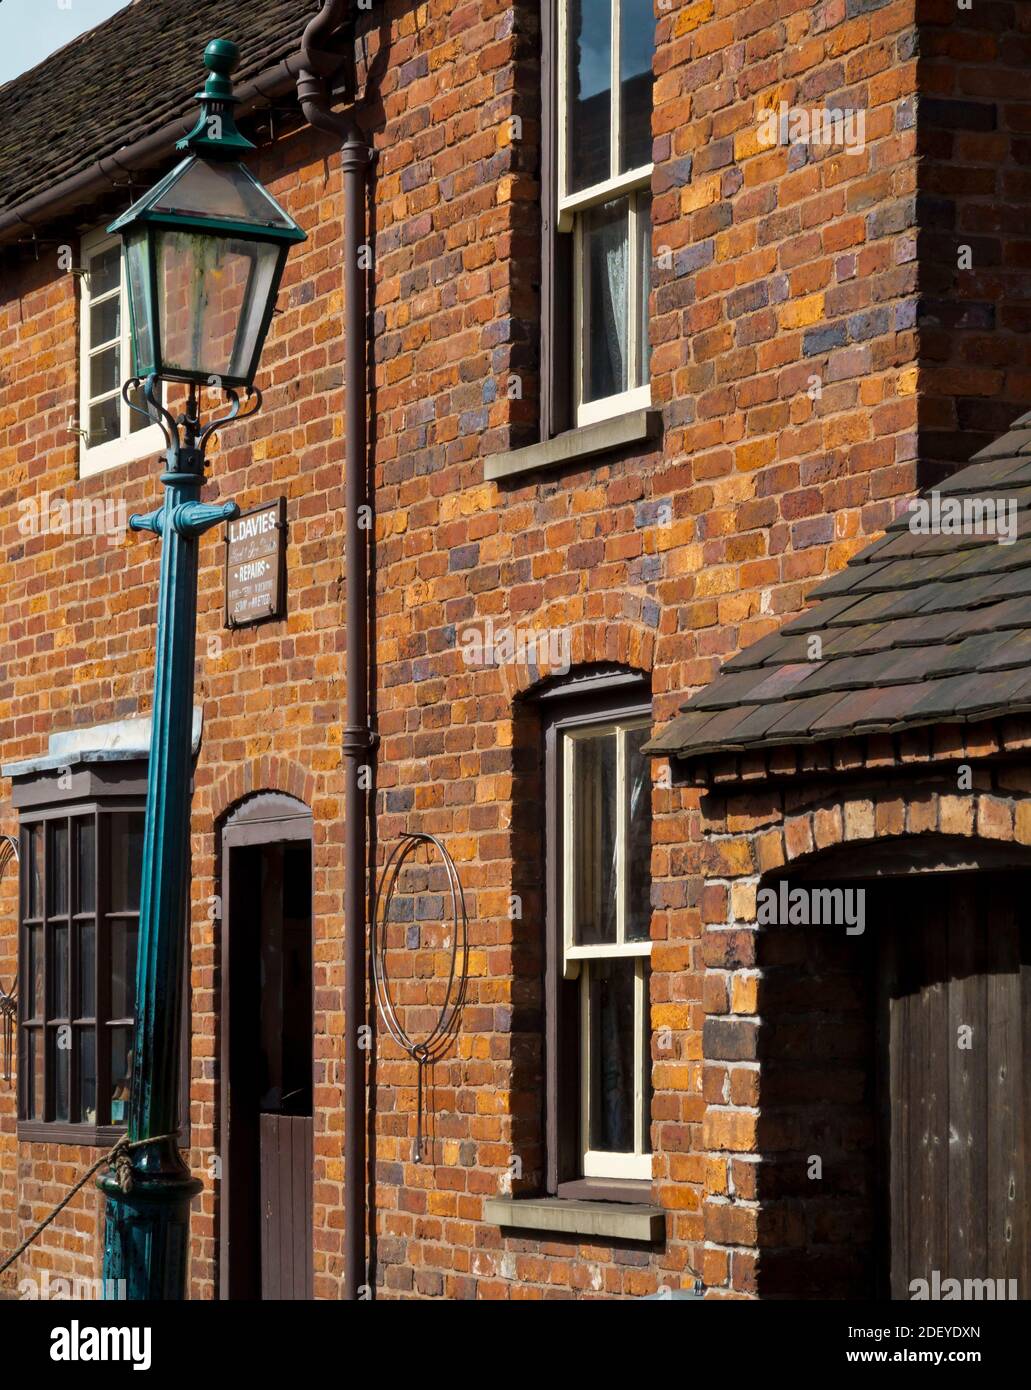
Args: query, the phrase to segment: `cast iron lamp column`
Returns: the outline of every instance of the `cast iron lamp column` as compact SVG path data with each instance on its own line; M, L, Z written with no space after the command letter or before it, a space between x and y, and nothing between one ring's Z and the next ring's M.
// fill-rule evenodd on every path
M131 516L130 528L159 534L162 543L157 621L157 643L141 886L137 968L137 1001L128 1128L128 1141L155 1140L133 1150L131 1189L123 1191L114 1173L99 1181L107 1200L104 1260L105 1291L118 1288L121 1280L129 1300L173 1300L185 1298L189 1237L189 1206L203 1185L192 1177L178 1150L179 1061L187 914L193 711L199 537L207 530L240 514L236 502L208 506L198 500L204 477L204 447L215 425L199 432L194 389L186 413L173 423L184 432L168 448L164 506L147 516ZM143 387L147 400L164 415L155 398L155 377ZM140 387L136 379L127 384L126 391Z
M129 1158L98 1182L107 1199L103 1273L105 1293L115 1290L131 1300L177 1300L186 1297L190 1201L203 1185L192 1177L177 1148L180 1038L188 916L192 739L199 539L207 530L239 515L237 503L202 504L206 448L215 430L241 415L238 387L246 390L247 415L260 407L261 395L252 385L290 247L307 236L239 160L252 146L235 127L231 73L240 56L234 44L215 39L205 50L207 77L198 122L178 147L186 157L107 230L122 233L135 375L122 388L128 406L161 425L167 443L164 504L150 515L129 518L132 530L153 532L162 540L156 659L141 885L136 982L137 995L128 1124ZM198 390L204 386L225 392L229 413L201 428ZM189 384L186 410L175 419L160 399L161 381Z

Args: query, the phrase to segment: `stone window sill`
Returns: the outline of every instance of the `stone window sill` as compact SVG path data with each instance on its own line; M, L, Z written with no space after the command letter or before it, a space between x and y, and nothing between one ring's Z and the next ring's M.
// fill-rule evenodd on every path
M556 467L613 452L655 439L662 433L662 412L653 408L643 408L564 432L551 439L519 449L488 456L485 460L485 479L495 481L537 470Z
M549 1198L491 1198L485 1203L484 1216L486 1221L501 1227L654 1243L662 1239L665 1233L665 1212L660 1208L645 1204Z

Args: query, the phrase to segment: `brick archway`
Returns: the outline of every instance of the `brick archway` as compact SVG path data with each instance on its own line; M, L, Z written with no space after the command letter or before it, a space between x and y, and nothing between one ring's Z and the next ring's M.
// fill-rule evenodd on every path
M207 787L201 789L200 802L210 816L212 834L228 810L249 795L264 791L277 791L285 793L311 807L316 788L316 778L312 772L291 759L273 754L267 755L236 765Z
M568 650L570 669L609 663L650 675L653 668L656 632L642 623L624 619L578 619L571 622L561 608L522 618L512 625L538 633L550 630L568 631ZM521 661L512 661L498 666L506 693L512 699L525 694L542 681L561 672Z
M1009 784L1003 769L979 774L977 789L957 793L954 780L923 768L907 778L873 787L846 783L782 787L748 794L739 786L728 788L706 808L701 895L704 968L700 1050L705 1107L701 1130L706 1172L703 1212L705 1282L718 1296L776 1296L777 1281L796 1290L809 1281L820 1287L861 1244L855 1233L862 1205L853 1189L835 1210L829 1184L814 1184L801 1159L822 1147L809 1136L858 1130L866 1121L859 1101L848 1114L847 1086L870 1074L870 1058L841 1065L823 1048L837 1046L840 1008L856 1024L872 1001L847 994L858 982L841 963L852 947L813 926L792 931L757 926L756 891L776 879L842 882L865 877L876 861L930 874L959 866L971 873L1020 866L1031 861L1031 796ZM821 1272L805 1264L813 1245L811 1222L820 1231L837 1230L842 1242ZM828 1091L823 1101L800 1097L791 1070L811 1057L815 1082ZM825 1141L822 1148L840 1180L848 1146ZM810 1105L804 1122L791 1108ZM807 995L806 980L821 980Z

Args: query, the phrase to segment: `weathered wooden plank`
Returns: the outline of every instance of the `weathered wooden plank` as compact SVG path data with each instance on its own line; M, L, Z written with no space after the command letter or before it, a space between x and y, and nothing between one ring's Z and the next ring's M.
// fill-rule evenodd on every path
M968 880L951 893L949 912L949 1039L948 1052L949 1128L947 1201L949 1234L947 1263L936 1267L952 1278L986 1278L987 1108L987 1021L984 941L987 913L981 893Z
M279 1165L277 1152L278 1142L276 1115L260 1114L259 1119L260 1151L260 1202L262 1269L261 1294L263 1299L276 1299L280 1297L280 1266L278 1255L280 1211L277 1198Z
M1021 1279L1025 1236L1024 1213L1027 1194L1024 1170L1019 1162L1024 1104L1024 1073L1021 1032L1020 943L1013 880L1008 879L1005 892L993 896L987 907L987 994L986 998L987 1066L986 1162L987 1166L986 1237L987 1258L983 1278Z
M948 1258L949 1126L949 1084L948 1061L950 1042L947 986L950 909L953 899L951 884L939 880L935 891L929 894L917 889L917 900L923 904L922 951L919 966L921 989L927 1016L922 1067L923 1083L926 1088L927 1139L928 1149L926 1204L927 1235L923 1268L910 1276L930 1279L934 1269L943 1269Z

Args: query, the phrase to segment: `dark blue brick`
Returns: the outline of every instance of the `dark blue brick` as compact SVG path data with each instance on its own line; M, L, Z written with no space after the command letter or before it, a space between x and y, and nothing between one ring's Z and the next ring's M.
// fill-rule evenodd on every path
M891 314L889 307L882 307L855 314L848 319L848 328L849 336L855 341L862 341L885 334L889 331Z
M824 327L811 329L805 333L803 341L803 351L805 356L815 356L845 345L847 338L847 327L844 321Z
M471 568L478 563L479 555L479 547L477 543L472 543L454 548L449 552L449 570L453 572Z

